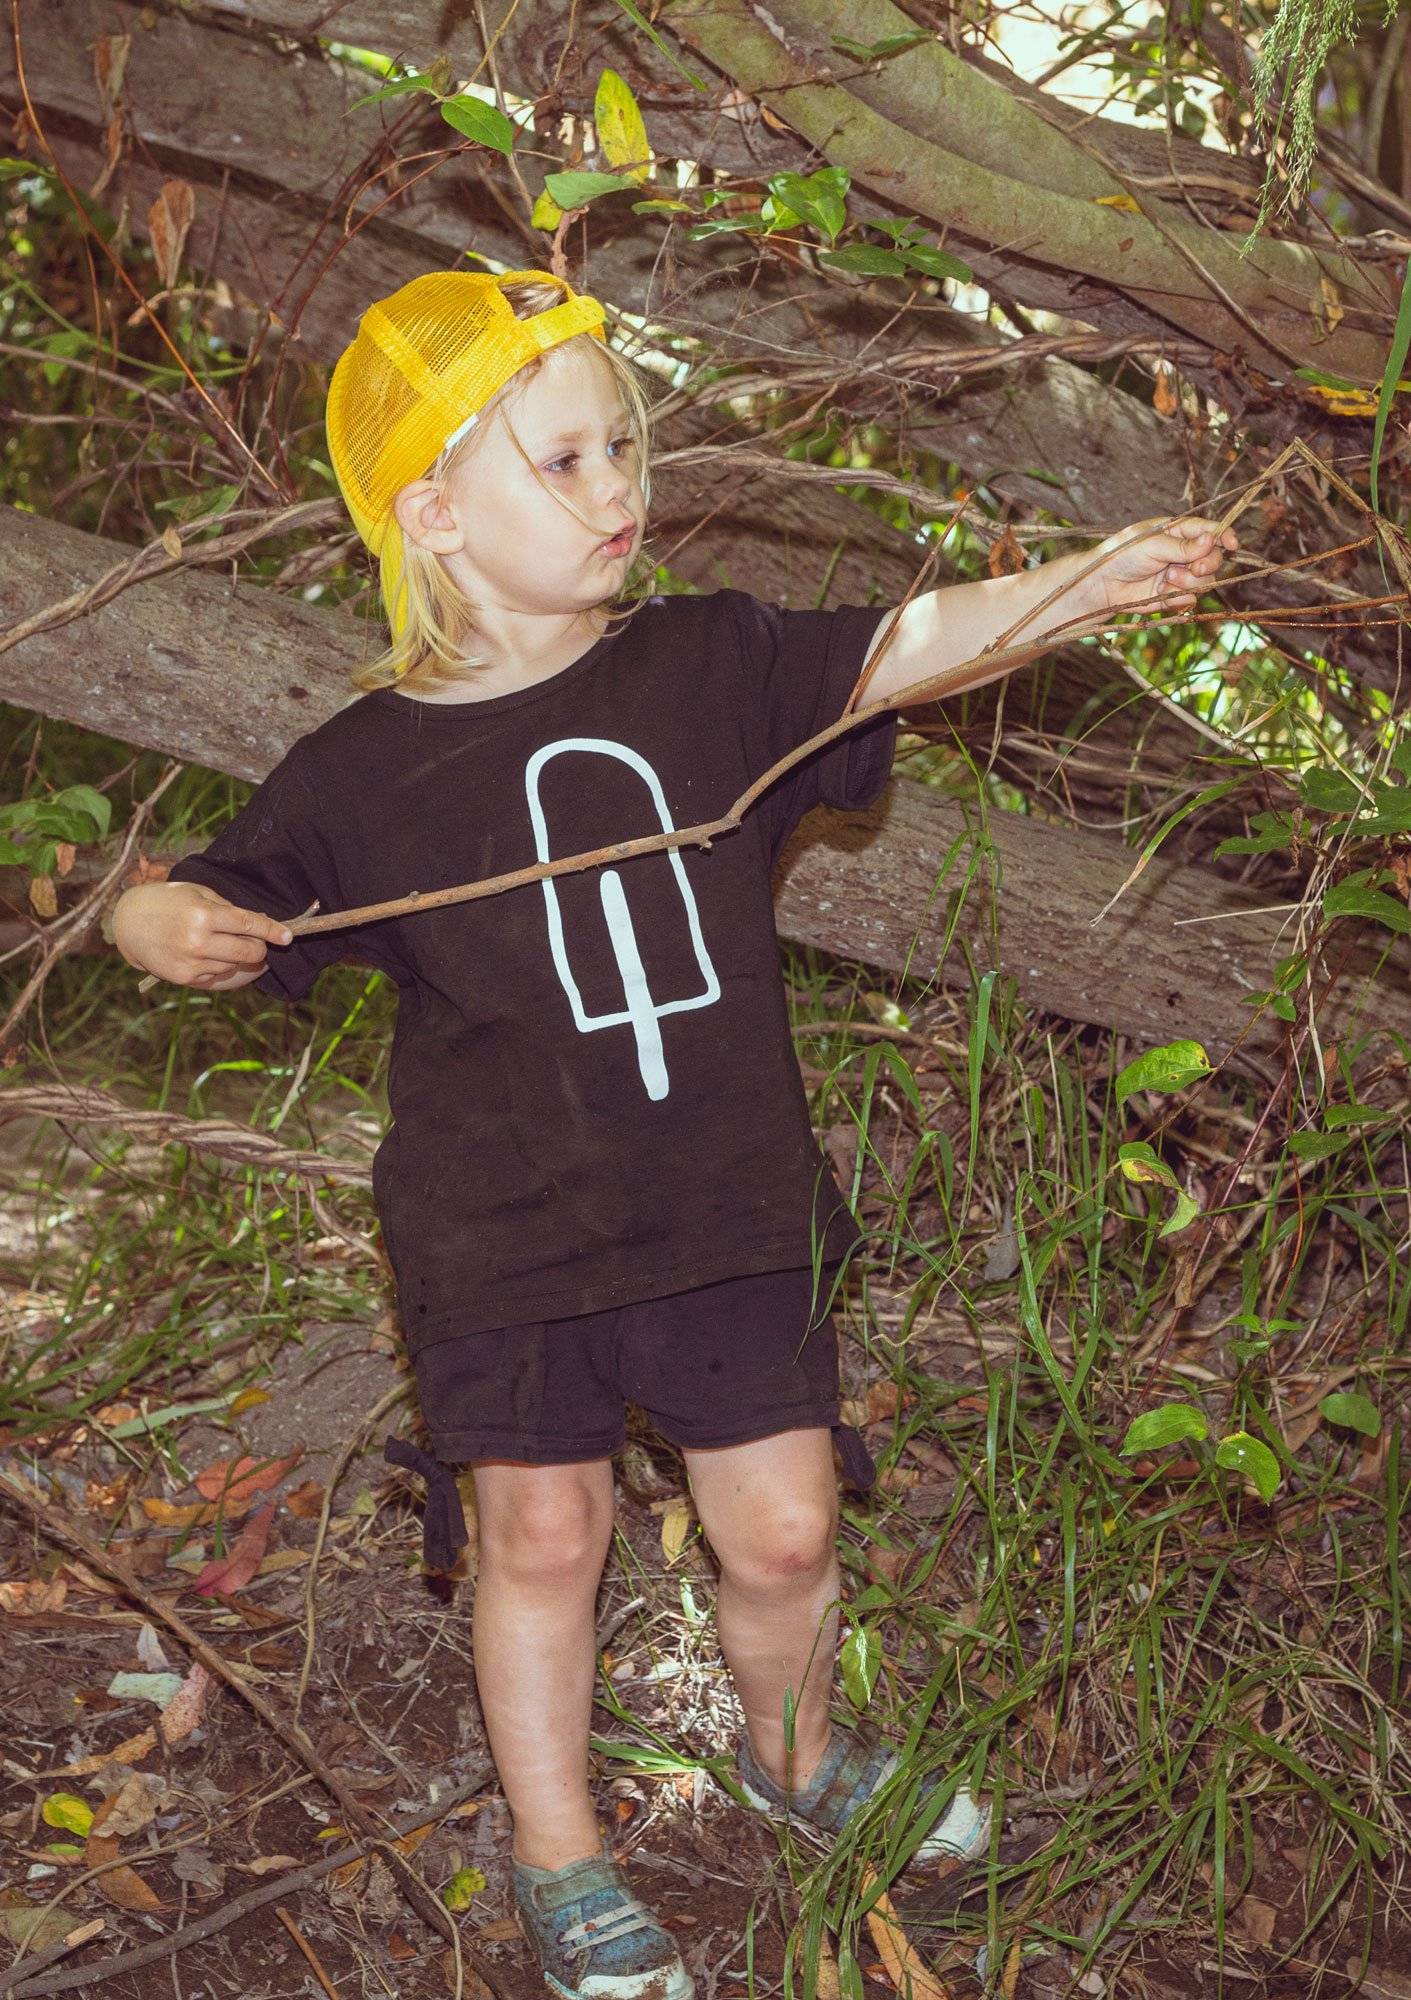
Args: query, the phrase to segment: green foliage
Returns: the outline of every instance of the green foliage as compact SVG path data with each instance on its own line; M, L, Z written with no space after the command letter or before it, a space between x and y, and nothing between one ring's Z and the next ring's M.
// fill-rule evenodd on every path
M870 1704L876 1684L882 1657L881 1637L876 1628L865 1624L857 1624L849 1633L840 1651L840 1667L844 1687L849 1699L857 1709L863 1710Z
M112 807L107 797L91 785L78 783L47 797L23 799L0 806L0 864L25 866L36 877L53 875L59 842L78 846L101 840L108 832Z
M1248 250L1271 212L1292 214L1307 191L1316 156L1317 141L1316 120L1318 90L1328 61L1337 46L1355 41L1360 23L1359 0L1280 0L1273 21L1266 27L1252 70L1252 97L1259 131L1267 143L1287 125L1283 190L1276 204L1271 199L1278 169L1272 151L1261 194L1258 216L1244 246ZM1395 11L1396 0L1385 0L1383 24L1389 23ZM1274 100L1281 100L1277 121L1271 117ZM1399 373L1400 361L1389 372Z
M1137 1091L1175 1092L1210 1074L1209 1058L1200 1042L1182 1039L1148 1050L1123 1068L1116 1081L1116 1097L1119 1105Z

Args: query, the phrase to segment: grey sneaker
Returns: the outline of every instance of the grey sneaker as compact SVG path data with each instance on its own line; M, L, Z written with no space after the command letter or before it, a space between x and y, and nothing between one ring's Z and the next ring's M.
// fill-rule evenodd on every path
M520 1924L538 1959L547 1984L566 2000L692 2000L694 1985L669 1934L631 1892L627 1879L605 1843L601 1853L552 1872L513 1862L513 1885Z
M823 1832L837 1833L900 1766L897 1754L881 1740L873 1725L863 1722L850 1732L835 1726L826 1751L807 1789L788 1794L759 1766L745 1737L736 1751L742 1790L752 1805L776 1818L797 1817ZM924 1865L946 1859L977 1861L988 1849L992 1813L987 1805L977 1804L967 1785L959 1785L945 1814L923 1839L913 1858Z

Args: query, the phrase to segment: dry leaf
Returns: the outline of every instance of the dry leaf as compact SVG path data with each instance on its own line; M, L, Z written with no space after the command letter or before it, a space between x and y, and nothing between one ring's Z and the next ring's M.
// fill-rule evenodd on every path
M210 1505L199 1503L178 1504L169 1502L157 1496L140 1496L139 1504L149 1519L161 1526L184 1528L207 1524L215 1519L216 1509Z
M1158 416L1167 417L1174 415L1180 407L1178 394L1175 387L1174 372L1167 366L1157 365L1153 395L1153 406Z
M108 114L122 97L125 70L131 46L131 36L126 34L110 34L98 38L94 45L94 63L95 77L103 109Z
M285 1503L291 1515L299 1519L316 1518L321 1512L325 1488L320 1482L310 1479L285 1495Z
M113 1764L134 1765L156 1748L156 1730L149 1727L105 1752L66 1764L53 1773L35 1773L31 1775L55 1775L70 1779L93 1774Z
M69 1588L66 1579L60 1575L48 1580L39 1579L19 1580L0 1583L0 1610L32 1614L61 1610Z
M182 552L182 544L180 536L176 528L170 524L163 529L161 539L162 545L167 555L174 560L180 559Z
M1268 1946L1273 1940L1277 1915L1276 1906L1247 1893L1231 1911L1231 1921L1247 1940L1259 1946Z
M891 1983L902 2000L954 2000L953 1991L925 1966L901 1926L889 1898L884 1891L878 1894L866 1918L869 1933ZM863 1872L863 1892L870 1893L878 1881L875 1871L867 1867Z
M220 1504L227 1515L246 1512L256 1496L278 1484L299 1461L303 1451L299 1449L283 1459L262 1460L246 1456L238 1459L220 1459L212 1462L199 1473L193 1483L205 1499Z
M75 862L77 850L75 842L61 841L56 843L55 856L55 863L58 875L62 878L67 877L71 872Z
M36 914L45 920L56 917L58 909L56 887L52 877L38 875L31 877L29 885L29 901Z
M150 1913L164 1908L162 1902L148 1883L128 1865L104 1869L95 1879L98 1890L106 1900L125 1910ZM91 1868L117 1860L121 1849L121 1841L117 1834L106 1829L117 1811L119 1801L128 1789L124 1787L112 1795L97 1808L84 1851L84 1865Z
M663 1554L668 1564L673 1564L682 1553L692 1523L692 1510L689 1501L678 1497L666 1504L661 1517L661 1539Z
M989 575L994 578L1017 573L1025 568L1023 551L1014 533L1012 524L1007 523L1001 536L990 548L987 560Z
M117 1839L140 1832L154 1821L160 1803L167 1789L163 1780L157 1774L134 1772L103 1804L95 1816L95 1826L100 1817L104 1834Z
M194 195L190 183L179 179L165 181L148 212L150 241L157 270L164 286L170 288L176 284L181 260L194 215Z
M241 1533L228 1555L207 1565L193 1581L192 1588L200 1593L212 1595L241 1589L254 1578L265 1556L267 1544L277 1509L273 1503L260 1510Z
M1336 286L1326 274L1320 277L1318 289L1313 301L1312 310L1314 319L1325 336L1335 332L1345 314L1346 309Z
M159 1725L163 1739L169 1745L184 1740L202 1720L208 1695L213 1683L212 1676L201 1663L192 1664L180 1689L159 1715Z

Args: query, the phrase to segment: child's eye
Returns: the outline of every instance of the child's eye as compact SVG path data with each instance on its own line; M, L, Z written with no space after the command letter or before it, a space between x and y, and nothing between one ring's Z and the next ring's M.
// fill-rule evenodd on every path
M547 465L545 469L554 472L574 462L579 455L575 453L569 453ZM633 440L629 435L613 440L615 444L627 447L630 450L633 446Z

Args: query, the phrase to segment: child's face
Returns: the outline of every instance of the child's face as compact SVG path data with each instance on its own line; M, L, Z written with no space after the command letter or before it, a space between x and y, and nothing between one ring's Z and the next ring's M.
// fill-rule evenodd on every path
M541 369L521 386L512 383L506 409L495 403L472 434L473 444L454 466L439 505L427 481L413 482L398 495L397 511L405 529L439 555L471 600L529 613L559 614L592 608L617 594L640 541L646 517L638 464L616 378L609 366L581 346L546 351ZM506 414L530 463L526 464L505 427ZM604 548L605 540L626 528L628 537L614 548ZM586 526L553 496L562 495L590 525Z

